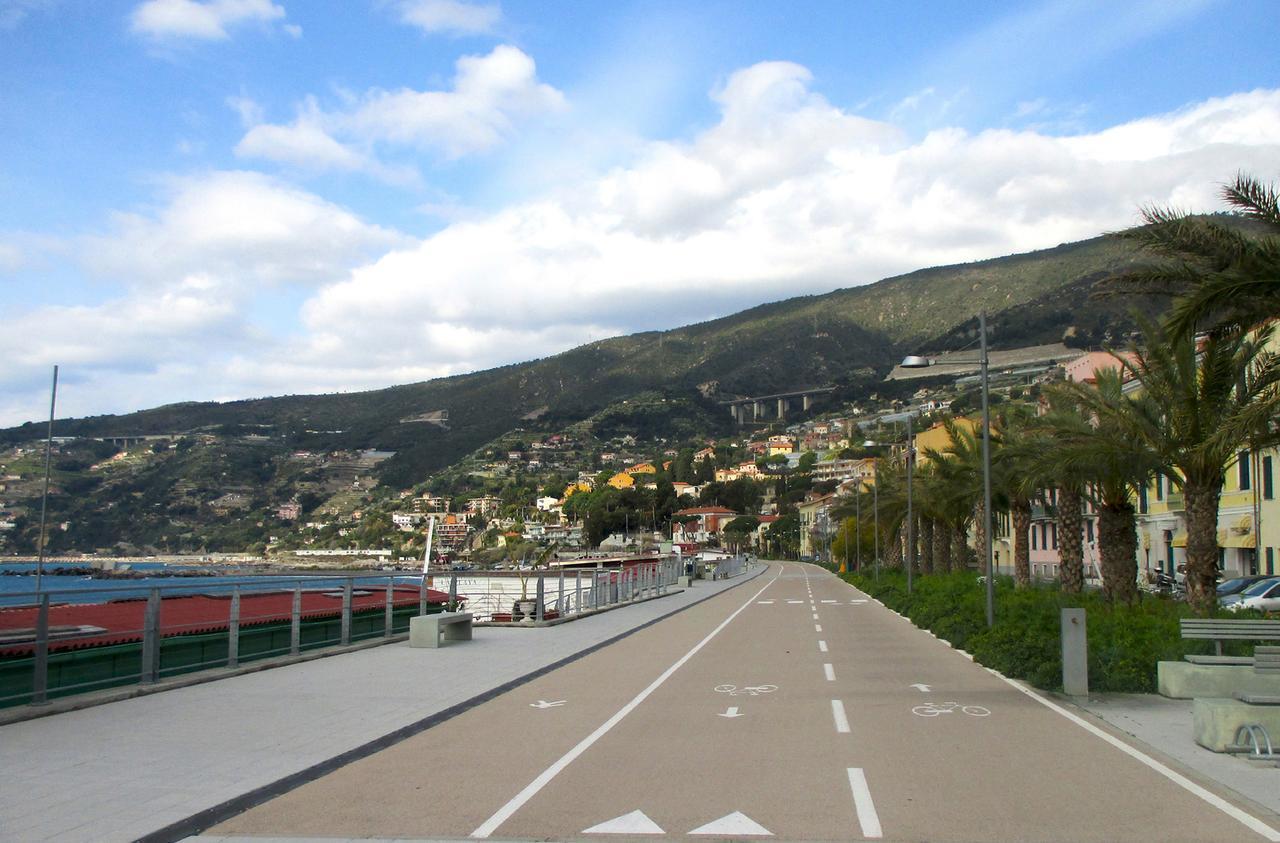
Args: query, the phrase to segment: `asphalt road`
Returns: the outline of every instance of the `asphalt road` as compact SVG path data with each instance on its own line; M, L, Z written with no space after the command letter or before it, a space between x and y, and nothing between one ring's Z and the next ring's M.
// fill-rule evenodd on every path
M267 802L206 832L210 836L550 839L615 839L619 837L772 838L795 840L1062 841L1242 841L1280 837L1246 813L1086 722L1075 720L974 663L816 566L776 562L763 576L487 702L419 735Z

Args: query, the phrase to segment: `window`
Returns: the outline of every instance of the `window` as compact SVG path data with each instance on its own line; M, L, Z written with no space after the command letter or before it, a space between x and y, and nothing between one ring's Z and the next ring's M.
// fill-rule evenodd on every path
M1274 573L1274 547L1266 547L1266 571L1269 576Z
M1249 451L1244 451L1239 454L1237 465L1238 469L1238 488L1243 491L1251 488L1250 456Z
M1148 502L1147 491L1145 487L1144 487L1139 490L1139 514L1146 514L1148 511Z
M1056 522L1050 525L1051 531L1051 540L1053 549L1057 549L1058 547L1057 527Z
M1091 543L1094 541L1094 522L1091 520L1086 520L1085 523L1086 540Z
M1261 461L1261 465L1262 495L1264 499L1270 500L1274 498L1274 490L1272 466L1272 457L1268 455L1263 457Z
M1038 549L1037 536L1037 532L1034 523L1031 528L1030 533L1031 549L1034 550Z

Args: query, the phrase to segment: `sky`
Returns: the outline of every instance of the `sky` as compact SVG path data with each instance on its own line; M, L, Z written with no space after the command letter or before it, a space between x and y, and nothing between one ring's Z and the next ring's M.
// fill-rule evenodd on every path
M1220 186L1242 170L1271 182L1280 176L1280 17L1274 0L1178 0L986 2L513 0L0 0L0 426L48 418L51 367L59 365L58 417L121 413L174 402L372 389L543 357L604 337L690 324L783 298L860 285L912 270L1050 247L1134 225L1146 205L1218 211Z

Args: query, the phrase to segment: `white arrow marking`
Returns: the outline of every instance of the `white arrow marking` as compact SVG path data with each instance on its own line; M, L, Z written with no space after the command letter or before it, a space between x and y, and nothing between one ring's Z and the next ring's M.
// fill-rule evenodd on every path
M641 811L637 810L627 814L607 821L586 829L581 833L590 834L662 835L666 833Z
M931 690L931 686L925 684L919 683L915 683L910 686L917 689L923 693L929 693Z
M743 716L745 715L739 713L739 707L728 707L726 712L716 714L719 716L729 718L734 718Z
M544 700L540 700L536 703L529 704L533 707L541 709L545 709L564 705L566 701L564 700L548 702Z
M690 835L707 835L725 837L758 836L773 836L771 832L741 812L737 811L699 827L689 832Z

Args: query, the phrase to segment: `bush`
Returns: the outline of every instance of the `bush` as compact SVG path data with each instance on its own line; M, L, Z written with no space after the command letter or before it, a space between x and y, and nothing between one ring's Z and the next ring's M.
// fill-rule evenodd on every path
M1046 690L1061 690L1060 609L1085 608L1087 617L1090 691L1154 693L1158 660L1177 660L1192 652L1208 652L1211 642L1182 640L1177 620L1192 615L1188 605L1164 597L1144 596L1133 606L1108 604L1100 594L1067 595L1051 584L1015 591L1011 578L999 577L996 583L996 624L988 630L985 619L985 585L971 572L916 577L912 594L907 595L905 574L898 572L882 572L878 581L862 574L845 574L847 581L955 646L972 654L977 662Z

